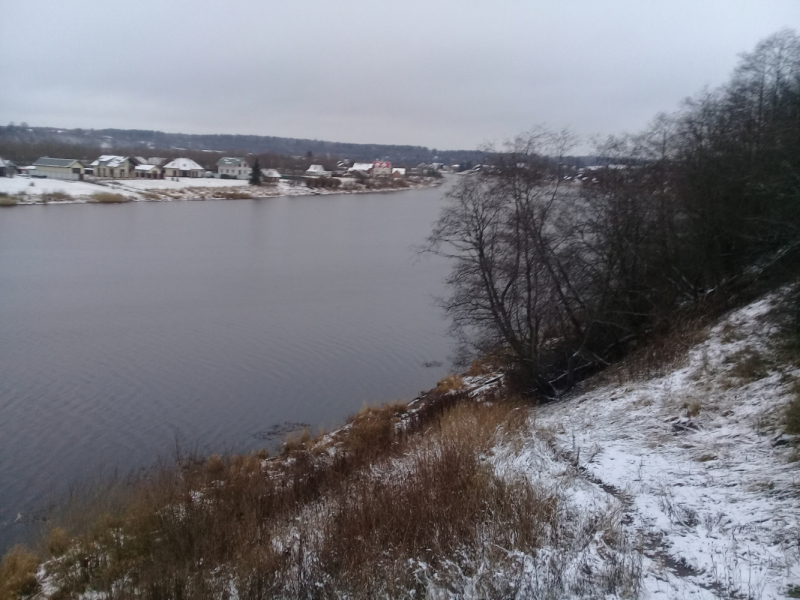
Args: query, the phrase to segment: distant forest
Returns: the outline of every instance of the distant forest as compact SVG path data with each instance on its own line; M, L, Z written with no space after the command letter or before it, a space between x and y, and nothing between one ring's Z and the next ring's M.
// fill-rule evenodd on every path
M445 164L480 163L486 153L475 150L437 150L420 146L342 143L316 140L249 135L197 135L144 130L104 129L64 129L11 124L0 128L0 156L14 160L36 160L44 150L51 149L44 154L68 153L68 157L94 159L100 150L127 149L138 155L151 155L155 150L208 152L238 155L246 154L259 155L269 154L318 160L347 159L359 161L388 160L395 164L412 166L422 163L440 162Z

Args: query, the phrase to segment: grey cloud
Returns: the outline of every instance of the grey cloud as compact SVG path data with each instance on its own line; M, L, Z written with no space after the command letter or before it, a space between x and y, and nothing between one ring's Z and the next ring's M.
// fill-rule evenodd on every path
M247 133L361 142L422 144L433 147L472 148L487 140L505 138L542 121L557 127L569 126L583 136L641 129L658 111L674 109L682 98L726 80L739 54L778 29L800 24L800 4L796 0L752 1L714 0L700 3L687 0L659 3L608 0L463 2L286 2L152 1L123 5L75 0L69 3L45 1L7 6L0 29L0 51L5 58L0 101L0 120L69 127L131 127L195 133Z

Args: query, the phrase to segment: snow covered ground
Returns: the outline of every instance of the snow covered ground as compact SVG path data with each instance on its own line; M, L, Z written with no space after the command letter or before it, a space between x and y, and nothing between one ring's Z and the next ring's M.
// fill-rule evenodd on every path
M165 179L136 179L107 181L107 183L113 184L118 184L124 187L139 190L163 190L167 189L174 190L192 188L214 188L221 187L226 188L248 186L248 180L221 179L207 178L167 178Z
M787 435L782 435L780 421L793 381L800 377L800 370L771 361L778 329L773 313L778 301L776 294L737 311L711 329L706 340L692 348L684 365L665 376L596 388L535 410L531 418L535 433L522 452L497 455L497 468L521 471L538 480L575 475L569 484L572 501L588 508L617 502L624 514L623 527L642 551L644 598L786 598L788 587L800 585L800 464L789 461L793 451Z
M11 178L5 177L0 177L0 193L12 195L24 194L29 196L36 197L43 194L62 193L75 197L86 196L99 192L109 192L108 188L87 182L40 178L15 177Z
M416 189L440 184L441 180L424 180L420 182L411 182L408 188L378 190L356 189L354 179L343 178L340 188L310 188L304 185L284 180L253 189L246 180L203 178L182 178L158 180L133 179L127 180L100 180L96 183L42 178L15 177L11 178L0 177L0 194L14 197L18 204L55 203L85 203L95 193L112 193L124 195L132 201L169 201L178 200L241 199L261 197L321 195L347 193L390 191L401 191L405 189ZM57 197L47 197L53 194Z

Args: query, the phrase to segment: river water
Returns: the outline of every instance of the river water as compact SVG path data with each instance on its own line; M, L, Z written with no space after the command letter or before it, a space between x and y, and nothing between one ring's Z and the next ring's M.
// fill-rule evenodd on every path
M446 266L441 259L417 256L412 246L422 244L440 210L443 188L390 193L289 197L256 200L16 207L0 211L0 550L30 533L29 519L63 494L67 487L101 472L134 470L171 455L176 443L205 452L251 449L269 444L266 434L288 422L333 427L367 403L411 398L446 374L452 347L440 309L434 305L433 296L442 294Z

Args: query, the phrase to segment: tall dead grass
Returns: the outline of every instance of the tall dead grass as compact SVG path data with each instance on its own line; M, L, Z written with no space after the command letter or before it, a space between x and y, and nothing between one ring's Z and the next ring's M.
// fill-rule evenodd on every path
M467 569L466 556L476 557L490 538L503 548L532 551L556 514L557 499L522 481L507 481L497 477L481 458L500 432L519 432L525 423L524 411L513 403L471 404L449 399L444 402L431 401L427 413L410 415L405 404L366 408L353 418L334 453L317 452L310 435L276 459L265 461L255 455L184 457L175 465L160 465L139 478L116 481L107 489L94 488L74 497L71 509L65 510L41 548L51 577L67 595L88 590L115 592L115 596L152 598L217 596L233 581L241 597L271 597L275 595L333 597L347 592L363 598L377 593L402 594L421 585L414 565L421 563L446 570L454 560Z
M520 476L498 475L489 458L499 442L527 437L527 406L511 401L472 402L465 392L433 393L421 404L363 408L340 433L316 437L303 432L274 459L255 454L205 457L182 455L172 464L160 464L143 475L81 490L39 546L48 580L66 598L90 591L108 593L113 597L145 599L226 597L234 592L241 598L305 597L310 598L421 597L449 589L458 595L469 587L485 597L505 597L520 593L519 582L527 578L530 594L556 597L579 584L567 574L575 570L567 559L552 559L554 545L571 558L585 556L585 545L596 537L598 523L567 512L558 493ZM635 585L636 570L626 567L618 575L625 584ZM537 568L535 581L530 578L530 568Z
M105 204L117 204L131 202L131 198L121 194L106 192L99 192L91 195L87 202Z
M40 588L35 576L39 561L37 556L20 546L15 546L5 554L0 565L0 600L15 600L20 597L30 596Z
M215 198L228 199L253 199L255 196L248 191L238 190L226 190L224 191L216 191L212 194Z

